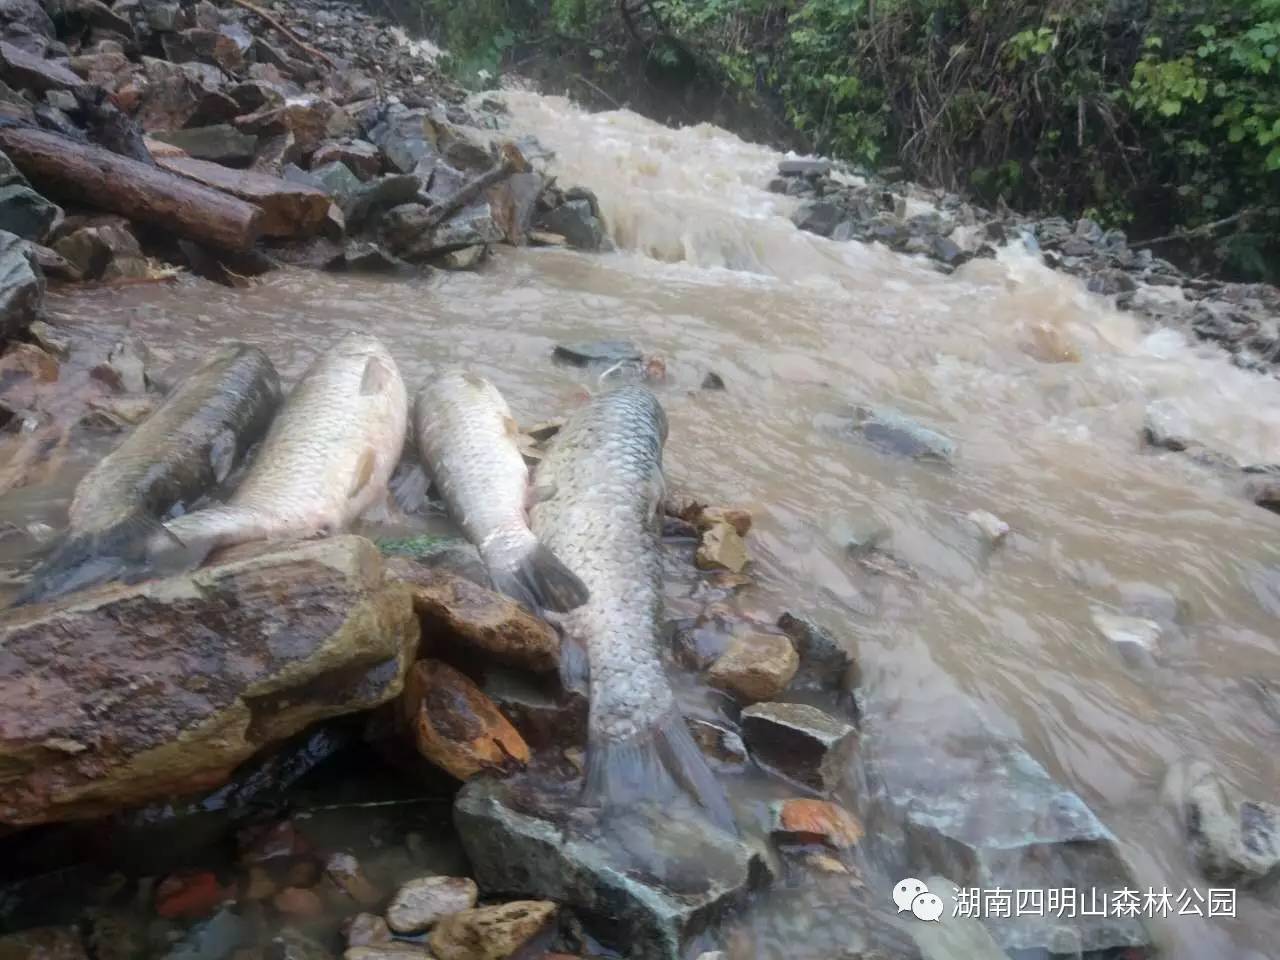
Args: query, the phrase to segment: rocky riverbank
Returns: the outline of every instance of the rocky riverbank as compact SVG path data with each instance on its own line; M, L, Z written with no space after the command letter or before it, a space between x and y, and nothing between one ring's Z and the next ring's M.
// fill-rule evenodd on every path
M534 168L519 145L488 136L499 125L496 112L470 110L433 64L433 49L350 4L275 4L270 13L252 4L182 4L150 0L109 5L95 0L50 4L19 0L7 4L0 46L0 258L0 339L20 337L37 319L46 282L122 283L163 281L182 268L225 284L239 285L281 263L345 270L476 269L492 244L564 244L595 250L607 241L591 194L561 190Z

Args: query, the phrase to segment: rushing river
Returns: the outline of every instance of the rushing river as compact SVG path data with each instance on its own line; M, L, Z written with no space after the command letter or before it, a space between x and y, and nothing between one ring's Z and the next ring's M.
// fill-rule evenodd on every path
M1280 382L1240 371L1217 350L1142 324L1016 248L944 276L928 263L869 245L833 242L797 231L787 218L795 201L765 191L779 155L706 125L674 131L625 112L586 115L560 100L513 92L511 124L557 153L550 166L563 185L585 184L598 194L618 252L592 256L554 249L502 249L483 271L410 280L280 271L243 291L193 281L52 296L53 317L90 342L108 344L127 327L178 364L194 362L226 339L257 342L291 378L336 334L354 328L385 339L412 388L441 364L465 363L498 383L524 423L564 414L593 385L588 375L550 362L556 341L626 337L666 359L668 378L660 393L672 421L666 459L672 489L752 510L753 585L734 601L742 612L773 620L782 609L808 613L856 639L867 706L867 750L916 750L920 764L965 751L973 727L1016 739L1064 786L1078 793L1117 837L1139 887L1206 888L1160 786L1169 763L1201 757L1255 798L1273 799L1280 784L1280 726L1259 706L1251 680L1280 678L1276 618L1280 611L1280 518L1249 503L1234 482L1177 455L1144 450L1140 428L1151 403L1186 420L1194 437L1247 463L1280 462ZM837 884L809 882L764 897L744 928L761 957L834 957L854 940ZM1163 956L1185 960L1275 957L1276 896L1240 893L1236 918L1173 917L1151 924ZM858 399L892 405L955 439L958 453L950 469L894 458L840 434L837 417ZM1145 583L1174 595L1181 611L1149 661L1129 661L1097 630L1096 613L1120 613ZM841 531L869 523L888 527L892 552L919 576L874 576L846 557ZM972 510L990 510L1013 528L1003 546L989 550L964 518ZM27 490L0 501L0 518L13 519L38 496ZM40 508L60 508L75 475L69 470ZM894 877L866 876L874 897L886 900ZM727 391L698 390L707 371L719 373Z

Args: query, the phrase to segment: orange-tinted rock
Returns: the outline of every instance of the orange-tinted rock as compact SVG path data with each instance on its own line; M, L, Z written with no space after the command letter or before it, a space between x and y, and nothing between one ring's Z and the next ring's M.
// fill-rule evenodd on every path
M509 665L539 672L556 671L559 660L559 637L550 625L510 598L441 569L428 567L406 558L393 558L388 564L388 575L402 578L411 586L424 640L429 646L444 638Z
M774 821L772 831L774 837L784 842L806 844L822 844L837 850L853 847L864 835L862 824L852 813L833 803L817 799L797 798L773 804Z
M57 359L34 344L13 343L0 359L0 381L6 380L11 376L28 377L38 382L50 383L58 380L60 367Z
M505 960L515 954L540 935L549 930L557 912L556 904L545 901L515 901L504 904L462 911L443 918L435 926L428 940L432 952L442 960Z
M455 777L464 781L485 770L508 770L522 766L529 761L529 748L519 734L488 697L465 676L440 661L425 660L415 663L409 672L401 702L402 715L408 723L420 754Z
M321 719L369 709L395 697L417 645L418 629L407 587L384 582L380 553L367 539L345 536L294 544L259 545L255 551L181 576L139 584L110 586L2 614L0 624L0 766L6 777L0 796L0 823L28 824L97 816L159 798L217 787L248 757Z
M725 651L712 665L706 677L713 686L727 691L746 704L774 699L783 692L794 677L799 667L799 657L790 638L784 635L751 632L732 637Z
M271 902L280 913L295 919L314 919L324 915L325 911L324 903L320 896L312 889L296 887L287 887L276 894Z
M179 874L166 877L157 887L155 897L155 911L159 916L169 919L197 919L210 915L225 901L234 895L234 889L223 885L212 872L206 871L192 874Z

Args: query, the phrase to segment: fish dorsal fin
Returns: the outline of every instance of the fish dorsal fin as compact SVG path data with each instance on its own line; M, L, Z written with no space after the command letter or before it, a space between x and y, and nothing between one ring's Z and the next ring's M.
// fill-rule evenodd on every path
M361 454L357 462L348 493L348 498L355 498L368 484L373 474L376 463L376 453L372 447L367 447Z
M364 368L360 388L361 395L374 395L382 392L389 386L393 379L393 373L384 361L377 357L369 357Z
M216 483L220 484L226 480L234 465L237 446L236 436L233 430L227 429L222 431L215 437L210 445L208 453L209 460Z

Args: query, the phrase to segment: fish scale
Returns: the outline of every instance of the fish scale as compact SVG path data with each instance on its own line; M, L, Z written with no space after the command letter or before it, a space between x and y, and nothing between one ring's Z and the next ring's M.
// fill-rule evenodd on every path
M585 647L589 668L590 697L587 790L605 808L623 808L638 797L659 797L675 788L689 792L717 824L732 829L734 820L723 792L689 734L661 660L662 577L660 510L663 493L662 452L668 421L656 397L648 389L630 384L600 395L574 414L556 436L536 475L532 530L586 585L591 595L584 605L558 619L567 642Z

